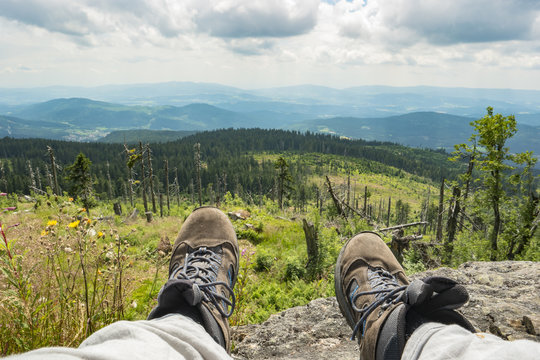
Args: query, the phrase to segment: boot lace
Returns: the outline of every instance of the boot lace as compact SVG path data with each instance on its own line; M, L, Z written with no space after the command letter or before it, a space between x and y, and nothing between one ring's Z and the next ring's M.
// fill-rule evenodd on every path
M221 264L221 255L212 250L205 247L201 247L192 252L187 254L183 266L179 266L171 273L171 278L184 279L192 281L194 292L198 294L198 299L197 303L202 300L208 301L214 305L222 316L227 318L231 316L234 310L236 300L234 293L230 285L222 281L216 281ZM223 290L221 294L217 291L217 286L221 286Z
M406 285L400 286L394 276L382 268L368 268L368 280L373 290L356 293L357 287L351 295L351 302L353 310L359 312L362 316L355 326L350 340L354 340L358 331L360 331L363 338L367 318L376 308L380 306L380 311L384 311L393 304L400 302L403 299L404 291L407 287ZM375 300L369 305L359 309L356 305L356 302L360 296L375 295Z

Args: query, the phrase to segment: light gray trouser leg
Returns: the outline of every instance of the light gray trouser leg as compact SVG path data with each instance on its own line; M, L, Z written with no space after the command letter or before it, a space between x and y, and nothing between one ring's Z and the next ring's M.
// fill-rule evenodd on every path
M91 360L114 360L125 359L134 360L163 359L186 360L205 359L209 360L226 359L231 359L224 349L216 343L201 325L182 315L175 314L152 320L130 321L119 321L99 330L86 339L78 348L67 348L59 347L43 348L8 358L12 360L54 359L67 360L84 359Z
M540 353L540 343L528 340L505 341L491 334L479 333L471 333L459 326L455 325L446 325L435 323L427 323L416 329L407 342L401 360L431 360L454 359L461 360L465 359L478 360L484 359L535 360L539 359Z

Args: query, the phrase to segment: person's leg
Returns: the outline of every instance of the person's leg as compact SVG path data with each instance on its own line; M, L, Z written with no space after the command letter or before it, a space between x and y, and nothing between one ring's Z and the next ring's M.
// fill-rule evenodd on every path
M494 359L523 360L537 360L540 353L540 343L528 340L524 340L506 341L491 334L477 333L472 333L456 325L446 325L435 323L426 323L414 331L414 332L407 342L401 360L447 360L452 359L457 360L461 359L488 360Z
M421 325L430 322L436 322L446 324L457 324L470 333L474 330L471 324L461 315L454 310L463 305L469 299L465 289L452 280L439 277L433 277L409 283L401 266L388 247L376 233L364 232L355 236L344 245L337 260L335 271L335 288L340 310L353 330L352 339L358 338L361 359L365 360L400 359L407 340Z
M120 321L112 324L96 332L88 338L77 348L53 347L36 350L7 358L13 360L53 359L66 360L84 359L89 360L115 360L128 359L132 360L163 359L177 360L192 359L210 359L215 360L230 359L225 349L214 341L204 328L188 317L178 314L172 314L155 320L127 321Z
M174 244L169 269L169 279L160 291L157 305L146 320L132 322L122 321L110 325L96 332L82 343L77 349L65 348L45 348L15 356L18 360L34 358L77 359L150 359L154 358L181 359L228 359L230 348L230 330L227 318L233 313L235 302L233 290L237 277L239 257L237 240L233 226L225 214L216 208L203 207L196 210L186 219Z

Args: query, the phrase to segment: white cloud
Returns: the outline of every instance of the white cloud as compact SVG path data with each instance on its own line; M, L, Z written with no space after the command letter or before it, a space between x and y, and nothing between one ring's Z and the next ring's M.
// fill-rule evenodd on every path
M318 0L253 0L249 1L235 0L195 0L194 4L197 9L194 20L199 30L208 33L213 36L228 38L265 37L285 37L303 34L310 31L315 26L317 19Z
M540 2L529 0L477 0L473 1L465 0L440 1L424 0L380 0L356 1L340 1L335 8L341 10L340 20L341 34L348 37L378 40L406 45L412 42L425 41L438 45L444 45L460 43L492 42L510 40L527 40L532 38L534 25L540 15Z
M521 83L523 87L539 87L540 78L540 2L529 0L459 0L445 1L423 0L72 0L0 0L0 26L3 35L0 39L0 81L4 84L21 82L36 83L84 82L89 84L121 82L184 80L222 82L250 87L299 83L318 83L335 86L374 83L417 84L435 82L439 85L446 79L453 86L475 83L470 78L475 76L505 86L511 73L513 84ZM24 68L39 69L38 73L24 72Z

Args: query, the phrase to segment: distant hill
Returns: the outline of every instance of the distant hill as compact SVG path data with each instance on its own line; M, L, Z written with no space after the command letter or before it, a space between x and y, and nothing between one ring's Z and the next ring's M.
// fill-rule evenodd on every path
M285 129L333 134L350 138L380 141L389 141L409 146L452 150L454 144L466 142L473 130L469 123L476 118L436 112L415 112L402 115L381 117L326 116L322 118L309 117L300 111L309 106L289 104L286 114L272 111L270 107L258 111L244 103L241 113L206 104L196 103L180 107L174 106L130 106L80 98L54 99L43 103L16 107L10 111L10 116L3 116L0 122L0 136L23 137L44 137L48 138L81 141L95 141L114 131L123 130L146 130L146 132L113 134L101 141L124 142L123 137L128 136L130 141L138 141L141 135L149 142L164 142L174 140L190 132L231 128L252 128ZM512 151L517 152L531 150L540 156L540 125L528 125L521 121L518 125L519 131L509 144ZM332 106L312 104L316 111L333 110ZM521 115L528 123L535 124L536 118L533 114ZM301 88L296 90L296 96L301 97ZM408 94L401 94L405 98L409 98ZM148 130L159 130L153 133Z
M144 143L160 143L174 141L193 134L197 132L193 131L180 131L158 130L117 130L119 131L114 131L102 138L97 140L98 142L109 143L123 143L132 144L141 141Z
M292 128L303 131L313 131L338 135L358 139L384 141L389 141L409 146L431 148L443 148L451 151L454 144L466 142L474 130L470 125L474 118L465 117L433 112L417 112L403 115L380 118L365 118L341 117L325 119L318 119L295 124ZM536 156L540 155L540 126L532 126L518 123L518 133L510 140L509 145L512 151L517 152L532 150Z
M286 121L291 121L290 117L268 111L264 112L242 113L232 111L206 104L196 103L180 107L172 106L130 106L80 98L71 98L67 99L57 99L41 103L17 107L10 112L10 116L15 116L22 119L37 121L44 121L58 124L69 125L77 129L106 131L126 129L178 130L191 131L209 130L232 127L238 128L257 127L263 128L280 127L284 126Z
M120 105L80 98L72 98L68 99L57 99L27 106L12 112L15 116L30 120L36 120L52 122L60 124L68 124L76 127L85 129L106 128L133 128L147 126L149 119L149 113L147 109L143 107L133 107Z
M535 113L537 114L517 114L515 115L517 123L520 124L524 124L534 126L540 126L540 113Z
M33 138L38 136L55 139L61 139L69 136L69 125L54 123L43 121L35 121L23 119L11 116L4 116L0 115L0 138L7 136L15 138Z
M463 88L452 88L421 86L411 87L363 86L340 89L306 84L302 85L261 89L243 89L211 83L179 82L118 85L110 85L94 87L70 87L56 86L40 88L0 88L0 114L19 116L2 110L13 111L10 106L36 103L61 98L88 98L114 104L149 106L171 106L180 107L195 103L203 103L240 113L263 111L270 111L280 115L296 114L303 118L308 115L312 118L329 117L383 117L421 111L431 111L478 118L483 115L487 106L492 106L496 112L504 114L516 114L519 123L522 114L540 114L540 90ZM539 118L537 117L530 125L540 125Z

